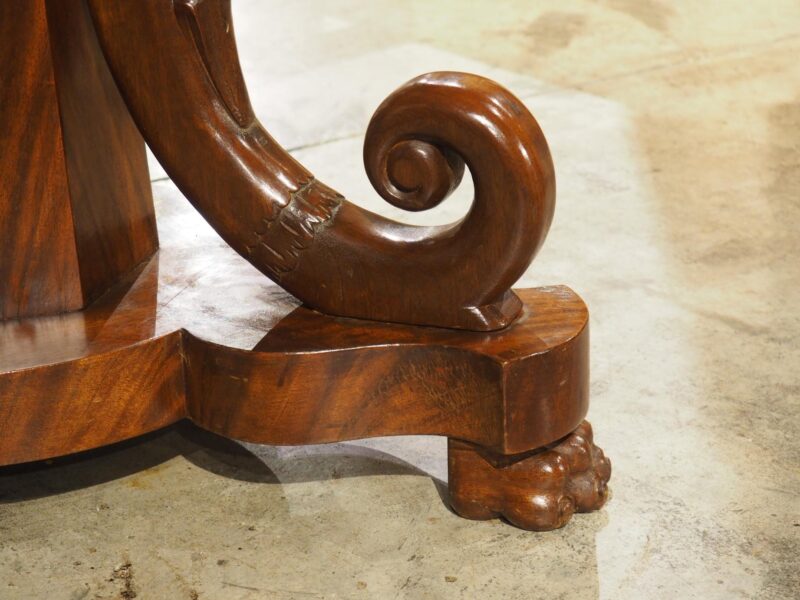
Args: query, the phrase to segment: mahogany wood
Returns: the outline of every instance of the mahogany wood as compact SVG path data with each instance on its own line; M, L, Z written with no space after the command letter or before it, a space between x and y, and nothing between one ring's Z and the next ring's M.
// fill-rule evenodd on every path
M374 436L421 433L448 436L451 502L459 515L481 519L502 516L524 529L561 527L575 511L598 509L605 500L610 464L593 442L588 422L588 313L580 297L564 286L510 291L545 238L555 204L553 167L543 134L520 101L491 81L461 73L429 73L402 86L379 107L368 128L363 158L374 186L391 204L418 211L439 203L459 184L466 164L473 175L477 196L467 217L447 227L423 228L400 225L360 209L317 180L278 146L255 119L240 72L227 0L7 0L0 8L0 74L9 85L0 87L0 251L0 465L38 460L123 440L187 418L207 429L237 439L276 444L320 443ZM142 143L125 105L180 188L230 247L168 186L159 205L160 253ZM304 307L262 273L305 302ZM89 304L81 312L58 313Z
M125 274L151 256L158 246L151 187L143 141L118 91L98 44L85 0L45 0L62 130L62 140L70 189L70 198L78 261L85 304L100 296Z
M0 1L0 73L2 77L0 88L0 179L0 319L64 311L79 308L83 304L73 230L71 224L68 183L59 132L60 126L44 3L26 0ZM46 252L35 253L36 248L47 248Z
M57 316L0 322L0 465L39 460L124 440L186 418L207 429L237 439L276 444L316 443L393 434L436 434L450 436L450 485L454 510L471 519L503 515L522 528L541 529L562 526L570 516L570 505L582 511L601 504L605 496L595 494L593 506L575 495L587 481L606 482L608 470L599 459L553 478L537 447L551 445L578 427L588 408L588 316L584 303L565 286L517 291L525 306L522 317L499 333L482 333L364 321L328 316L299 306L276 286L258 277L249 265L222 242L181 199L173 196L159 205L162 250L141 269L83 311ZM497 467L502 462L520 464L511 469Z
M157 249L157 240L143 141L129 116L100 51L85 2L77 0L4 0L0 5L0 128L0 319L59 313L84 307Z
M492 334L379 323L328 316L288 303L282 311L275 311L275 286L262 283L247 289L236 299L241 311L237 320L225 315L228 293L249 267L203 226L183 202L161 212L163 249L144 269L78 314L0 323L0 464L37 460L122 440L187 417L206 429L237 439L276 444L316 443L397 434L435 434L461 438L505 454L531 450L564 436L579 424L588 410L588 315L582 300L566 287L518 291L525 304L523 317L501 332ZM203 306L203 329L191 334L198 309ZM176 301L175 293L193 296L189 306ZM213 330L225 332L214 340Z
M327 313L359 318L478 330L498 330L520 315L521 302L509 289L527 267L546 236L554 210L555 182L552 162L545 138L524 104L494 82L465 73L431 73L412 80L397 90L378 108L367 129L363 158L371 182L386 201L416 211L438 204L458 185L466 162L476 186L474 204L465 219L447 226L422 228L393 222L356 206L312 176L271 138L252 113L239 67L228 0L89 0L101 44L128 106L147 141L172 179L221 236L251 263L306 304Z
M607 483L611 474L611 463L593 442L593 433L590 424L584 421L576 430L560 440L539 449L517 455L501 455L459 440L449 440L448 455L449 487L452 505L455 511L466 518L485 520L501 516L521 528L540 531L549 530L564 526L575 512L589 512L601 508L608 497Z
M397 434L436 434L468 440L503 453L514 453L541 446L569 433L581 422L588 408L588 315L582 300L566 287L518 290L525 307L523 317L497 335L378 323L333 317L300 308L278 323L252 351L230 349L188 336L186 347L189 413L200 426L237 439L274 444L303 444Z

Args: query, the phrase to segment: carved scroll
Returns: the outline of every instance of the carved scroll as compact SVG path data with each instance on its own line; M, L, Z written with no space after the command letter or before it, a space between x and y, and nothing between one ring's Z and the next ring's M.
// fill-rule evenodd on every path
M378 108L368 127L363 156L370 181L385 200L407 210L424 210L441 202L459 184L465 163L474 179L475 197L469 213L459 222L439 227L415 227L394 222L357 207L317 180L277 144L254 117L239 66L228 0L89 0L101 45L125 99L143 135L171 178L220 235L252 264L311 307L334 315L477 330L494 330L507 326L520 312L521 302L509 288L524 272L546 236L554 211L555 179L547 143L535 120L517 98L490 80L462 73L430 73L404 84Z

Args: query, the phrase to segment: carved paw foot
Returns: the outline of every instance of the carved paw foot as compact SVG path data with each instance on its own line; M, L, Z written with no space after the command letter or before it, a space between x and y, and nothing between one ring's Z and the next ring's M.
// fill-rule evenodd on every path
M548 446L517 455L500 455L466 442L450 439L448 448L449 486L452 506L457 513L466 518L484 520L502 516L515 525L526 530L545 531L563 527L575 512L588 512L599 509L605 503L608 493L607 485L611 472L610 462L601 449L594 445L591 425L585 420L577 429L564 438Z

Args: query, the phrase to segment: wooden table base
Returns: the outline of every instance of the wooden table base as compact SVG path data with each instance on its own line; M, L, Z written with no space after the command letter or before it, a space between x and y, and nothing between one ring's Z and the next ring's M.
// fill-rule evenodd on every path
M211 431L237 439L270 444L321 443L383 435L434 434L450 437L450 488L455 510L470 519L502 515L523 528L544 529L562 526L573 512L597 508L603 500L609 465L595 449L582 423L588 407L588 313L581 299L566 287L516 290L525 305L523 316L507 329L494 333L470 332L331 317L299 306L277 287L264 280L222 242L183 199L173 194L157 206L162 250L130 278L81 312L0 323L0 465L40 460L121 441L187 418Z
M539 126L518 98L489 80L461 73L428 73L400 87L378 108L367 130L364 165L377 191L392 204L416 211L439 204L458 184L466 166L471 170L477 196L467 216L450 226L419 228L393 222L358 207L316 179L279 146L254 118L238 65L228 0L57 0L7 0L0 8L0 75L11 84L0 89L3 142L0 171L0 465L40 460L125 440L184 419L227 437L267 444L305 444L401 434L435 434L449 437L450 490L455 511L471 519L502 517L523 528L539 530L562 527L574 512L597 509L605 500L610 467L583 420L588 408L589 374L588 313L580 297L564 286L511 291L510 286L527 268L547 233L554 210L555 178L549 151ZM196 212L170 185L162 185L163 200L153 207L140 131Z

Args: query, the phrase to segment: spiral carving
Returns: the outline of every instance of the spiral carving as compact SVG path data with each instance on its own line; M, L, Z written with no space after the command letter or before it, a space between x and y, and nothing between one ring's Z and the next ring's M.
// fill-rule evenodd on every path
M450 150L425 141L410 139L400 140L386 139L386 130L374 125L380 122L380 115L384 110L392 111L391 105L382 105L371 122L366 135L364 158L367 175L376 191L390 204L409 211L423 211L437 206L458 187L464 172L464 163L460 156Z
M498 84L472 74L446 72L425 74L400 87L379 106L368 126L364 148L365 171L377 192L392 205L411 211L430 209L444 200L460 183L466 165L472 176L476 195L467 216L455 223L439 227L417 227L394 222L356 206L316 179L277 144L253 117L238 63L228 0L199 0L175 5L182 16L176 19L171 0L89 0L102 48L125 100L148 143L174 182L223 238L252 264L312 308L342 316L486 331L504 328L519 314L522 304L509 288L524 272L546 236L554 210L555 182L552 162L544 136L523 103ZM137 65L128 60L127 49L137 45Z

